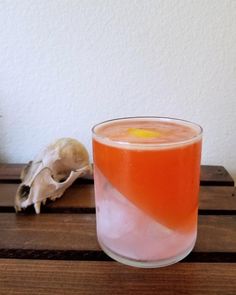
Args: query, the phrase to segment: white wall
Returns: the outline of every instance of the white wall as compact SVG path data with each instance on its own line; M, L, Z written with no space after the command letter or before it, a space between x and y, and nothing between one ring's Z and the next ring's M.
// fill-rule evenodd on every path
M42 147L57 137L70 136L80 139L91 150L91 127L99 121L120 116L147 115L170 116L188 119L201 124L204 128L203 163L223 165L236 177L236 13L236 1L231 0L181 0L128 0L49 0L0 0L0 160L7 162L25 162L33 158Z

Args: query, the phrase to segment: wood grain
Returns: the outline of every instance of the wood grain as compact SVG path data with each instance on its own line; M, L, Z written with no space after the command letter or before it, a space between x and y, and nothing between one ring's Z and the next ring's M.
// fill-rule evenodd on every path
M200 186L199 205L199 209L202 210L236 210L236 188L232 186L232 187L228 186L224 187L223 185L222 187L216 186L202 186L201 188Z
M0 229L0 249L23 249L46 250L66 250L89 251L100 251L96 236L95 214L52 214L30 215L23 215L11 213L2 213L0 216L0 224L2 225ZM236 253L236 216L209 216L199 216L199 226L197 243L194 251L199 252L225 252Z
M174 294L197 295L220 294L234 295L236 288L236 264L192 263L179 263L168 267L157 269L141 269L129 267L115 262L86 262L64 261L52 261L20 260L8 260L4 259L0 261L0 294L22 294L26 295L31 294L43 295L50 294L67 294L71 295L76 294L115 294L119 295L128 294L142 295L151 294L155 294L176 295Z
M95 218L95 214L52 214L28 215L9 213L2 213L0 216L0 224L2 225L0 228L0 249L8 248L29 249L51 249L74 250L95 250L100 249L96 239Z
M225 168L221 166L216 166L202 165L201 168L201 175L200 177L201 181L201 185L219 185L232 186L235 184L234 183L233 179ZM20 180L20 173L25 164L0 164L0 181L2 182L6 181L19 182Z
M42 212L69 212L78 209L95 208L94 195L94 188L93 184L73 184L65 193L62 197L54 202L48 202L45 207L42 205ZM228 211L236 210L236 202L235 187L228 186L224 187L206 186L200 187L200 197L199 210L217 210L221 211L224 210ZM14 198L18 185L19 184L6 184L0 183L0 211L8 207L8 212L12 212L14 204Z

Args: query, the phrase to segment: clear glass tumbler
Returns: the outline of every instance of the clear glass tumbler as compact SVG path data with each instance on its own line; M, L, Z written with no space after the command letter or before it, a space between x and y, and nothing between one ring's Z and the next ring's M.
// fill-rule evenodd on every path
M156 117L134 117L116 119L100 123L93 128L93 147L97 235L101 247L109 256L118 261L130 265L140 267L159 267L169 265L177 262L189 254L195 245L197 233L198 202L202 133L202 128L198 125L185 120Z

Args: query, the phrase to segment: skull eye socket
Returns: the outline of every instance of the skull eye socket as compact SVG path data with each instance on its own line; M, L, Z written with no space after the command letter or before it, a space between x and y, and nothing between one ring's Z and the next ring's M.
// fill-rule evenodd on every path
M57 175L53 175L53 174L51 175L54 180L59 183L65 182L68 178L70 175L71 170L70 172L66 171L59 171L61 172L57 173Z
M27 200L28 197L30 192L30 187L25 185L23 185L20 187L19 194L21 201L23 201Z

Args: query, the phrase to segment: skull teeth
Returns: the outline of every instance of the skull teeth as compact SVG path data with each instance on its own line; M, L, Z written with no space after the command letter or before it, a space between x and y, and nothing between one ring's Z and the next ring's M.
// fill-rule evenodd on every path
M39 214L40 212L41 202L36 202L34 205L35 210L36 214Z

